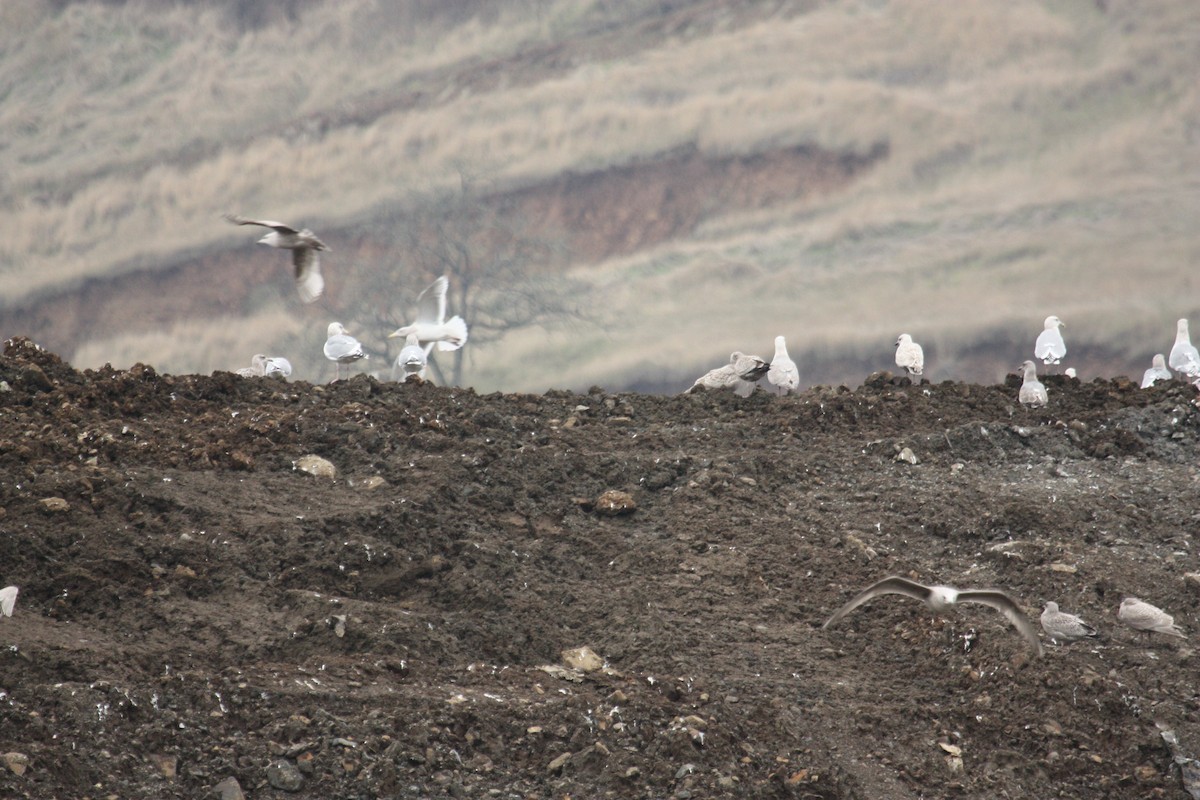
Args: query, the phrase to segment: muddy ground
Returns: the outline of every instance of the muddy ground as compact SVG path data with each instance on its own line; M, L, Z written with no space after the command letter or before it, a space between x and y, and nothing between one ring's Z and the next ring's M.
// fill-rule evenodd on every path
M791 397L708 393L676 397L607 393L486 396L423 384L383 384L362 376L325 386L232 376L161 376L148 367L80 372L20 338L0 361L0 583L21 586L15 613L0 624L0 796L17 798L726 797L833 798L1188 797L1160 729L1174 729L1183 754L1200 757L1200 700L1194 644L1200 625L1194 537L1200 520L1196 391L1185 383L1142 390L1129 382L1049 378L1049 409L1019 408L1014 385L913 385L876 375L856 389L817 387ZM877 598L828 631L820 623L860 587L891 573L964 586L1006 587L1035 616L1049 599L1098 626L1101 640L1053 648L1040 660L997 612L977 604L940 617L908 598ZM1144 637L1120 628L1114 614L1123 594L1135 594L1174 613L1190 638ZM588 646L604 666L567 669L562 651ZM336 477L313 476L295 467L308 454L333 462Z

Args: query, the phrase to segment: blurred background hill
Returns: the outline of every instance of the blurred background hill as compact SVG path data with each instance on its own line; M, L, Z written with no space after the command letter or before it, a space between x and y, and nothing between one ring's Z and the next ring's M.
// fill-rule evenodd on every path
M1192 0L1093 0L766 2L731 0L428 0L93 2L11 0L0 5L0 336L27 335L81 367L142 362L173 373L236 369L257 352L287 356L307 380L333 377L320 351L329 321L339 320L366 344L382 377L402 343L384 337L412 316L416 294L438 274L451 274L451 307L472 325L471 340L460 353L437 356L442 378L485 391L540 391L552 387L680 391L736 348L770 357L773 336L786 335L804 384L858 382L873 369L892 368L892 342L903 331L925 345L928 378L994 382L1026 358L1047 314L1064 319L1068 357L1081 376L1138 374L1173 342L1175 320L1200 310L1200 6ZM309 226L327 243L325 295L308 307L295 296L288 253L254 245L261 231L225 224L223 211Z

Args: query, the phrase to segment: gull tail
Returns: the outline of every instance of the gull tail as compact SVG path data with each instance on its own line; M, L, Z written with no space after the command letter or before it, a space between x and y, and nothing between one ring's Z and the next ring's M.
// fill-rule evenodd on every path
M448 337L438 342L438 351L451 351L459 349L464 345L467 340L468 336L467 326L464 320L459 316L455 316L444 323Z

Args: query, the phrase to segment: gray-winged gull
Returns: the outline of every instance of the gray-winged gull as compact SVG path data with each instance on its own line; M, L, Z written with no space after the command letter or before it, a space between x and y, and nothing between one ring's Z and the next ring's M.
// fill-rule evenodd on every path
M757 356L748 356L739 351L733 351L728 364L711 370L701 377L686 391L690 392L698 386L708 389L733 389L738 396L747 397L753 392L756 381L769 371L770 365Z
M1077 641L1086 638L1094 638L1098 636L1097 631L1076 615L1061 611L1056 602L1048 601L1040 617L1040 622L1043 629L1052 640L1058 643Z
M1171 369L1193 378L1200 375L1200 351L1191 343L1187 318L1182 318L1177 321L1177 329L1176 338L1168 359L1168 364Z
M389 334L389 338L406 338L411 334L416 334L420 343L424 344L436 342L439 351L450 351L459 349L465 344L468 334L466 323L460 316L455 316L448 320L445 319L448 282L447 276L443 275L422 291L417 300L417 317L414 323L402 327Z
M775 352L767 373L767 377L770 384L778 388L781 394L786 394L796 389L799 383L799 375L797 365L790 357L787 351L785 337L780 335L775 338Z
M326 358L336 363L335 380L340 378L340 365L352 363L355 361L369 357L363 350L360 342L346 333L344 326L338 322L331 322L327 329L327 339L324 345L323 351Z
M283 357L275 356L273 357L265 357L263 364L263 374L268 377L274 376L289 377L292 373L292 366L289 360Z
M922 347L914 341L909 333L901 333L897 339L895 345L895 362L897 366L905 369L907 374L910 379L918 378L923 374L924 358Z
M392 379L398 381L406 380L408 376L415 375L423 379L427 364L428 350L432 345L421 346L416 333L410 333L406 338L406 343L397 356L392 372Z
M1172 374L1167 368L1164 355L1160 353L1153 356L1152 366L1145 371L1143 377L1141 384L1141 388L1148 388L1158 381L1171 380Z
M1048 402L1048 396L1045 386L1037 379L1036 366L1033 361L1028 360L1022 363L1023 381L1019 391L1018 398L1021 404L1031 408L1036 408L1046 406Z
M1157 632L1181 638L1187 638L1175 623L1173 617L1161 609L1134 597L1126 597L1122 601L1117 614L1119 621L1136 630L1148 633Z
M18 586L7 586L0 590L0 614L6 617L12 617L15 604L19 591Z
M899 594L923 601L933 612L940 613L948 611L950 607L959 603L970 602L989 606L1001 612L1026 640L1037 655L1041 656L1043 652L1041 643L1036 631L1024 612L1011 596L999 589L969 589L961 590L946 586L927 586L900 576L890 576L866 588L838 610L822 626L827 629L859 606L878 596L888 594Z
M276 221L251 219L232 214L225 214L224 218L231 223L239 225L254 225L271 228L271 232L259 239L258 243L278 248L291 250L297 291L303 302L312 303L323 293L324 283L320 270L318 251L326 251L330 249L309 229L305 228L300 230Z
M1059 328L1065 326L1058 317L1051 315L1044 320L1044 329L1036 339L1035 348L1035 357L1042 360L1046 365L1059 363L1066 352L1066 346Z

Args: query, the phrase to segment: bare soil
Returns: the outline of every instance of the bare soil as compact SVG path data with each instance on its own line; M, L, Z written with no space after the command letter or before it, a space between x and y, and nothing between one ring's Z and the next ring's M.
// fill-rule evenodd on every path
M790 397L709 393L672 397L606 392L497 395L361 377L323 386L233 376L159 375L151 367L80 372L24 339L13 339L0 364L0 583L21 586L14 616L0 620L0 796L17 798L378 797L848 798L1187 797L1160 728L1174 729L1184 752L1200 755L1200 701L1194 640L1134 635L1114 618L1121 596L1133 594L1170 611L1189 634L1200 631L1197 554L1197 392L1186 383L1141 390L1128 381L1049 378L1050 408L1021 409L1014 385L913 384L880 373L856 389L820 387ZM827 631L820 624L860 588L891 573L960 586L996 585L1012 592L1034 617L1048 599L1099 627L1102 639L1033 653L998 613L977 604L940 616L905 598L876 598ZM604 661L593 671L565 669L563 650L587 645ZM333 462L336 477L317 477L294 467L310 453Z

